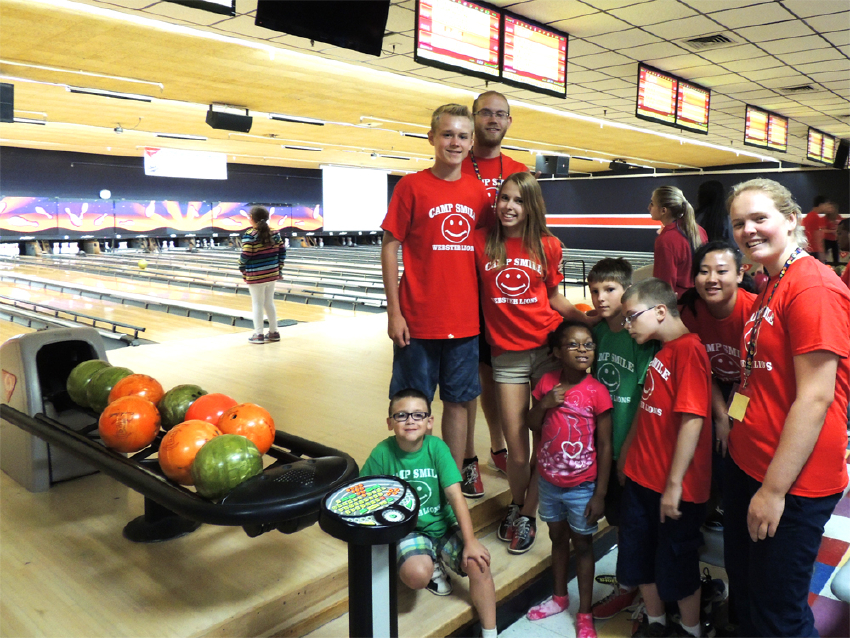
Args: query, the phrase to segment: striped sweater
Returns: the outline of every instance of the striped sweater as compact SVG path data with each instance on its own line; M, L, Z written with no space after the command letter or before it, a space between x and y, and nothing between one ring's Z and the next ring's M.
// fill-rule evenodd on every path
M283 242L278 232L271 232L272 243L264 245L259 243L257 229L250 228L242 238L242 251L239 262L239 269L242 273L244 281L248 284L257 284L275 281L280 278L280 272L286 258L286 250Z

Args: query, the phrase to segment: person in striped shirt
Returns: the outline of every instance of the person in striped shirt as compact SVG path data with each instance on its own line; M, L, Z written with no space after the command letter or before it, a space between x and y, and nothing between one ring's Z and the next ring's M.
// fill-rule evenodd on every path
M252 227L242 236L242 251L239 262L239 269L251 295L253 315L254 331L249 341L256 344L280 341L280 336L277 327L277 320L274 299L275 282L280 278L286 255L285 247L279 233L269 228L269 212L265 207L255 206L249 211ZM269 322L269 332L263 335L264 313Z

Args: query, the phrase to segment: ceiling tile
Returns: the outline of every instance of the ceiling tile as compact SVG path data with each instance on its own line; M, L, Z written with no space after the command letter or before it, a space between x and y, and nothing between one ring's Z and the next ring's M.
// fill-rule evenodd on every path
M695 82L700 83L702 79L726 75L728 72L720 66L701 64L700 66L681 69L677 70L677 74L684 78Z
M614 49L623 53L629 55L628 47L640 47L647 44L656 45L662 42L661 39L643 30L636 28L626 30L599 36L586 37L587 41L609 49Z
M620 53L638 61L672 56L688 52L684 48L675 44L667 42L656 42L658 43L648 44L627 49L621 49L617 47L611 47L618 50Z
M743 76L747 79L755 81L767 80L772 78L795 77L800 76L790 67L784 66L774 68L739 72Z
M819 15L837 13L847 10L847 0L819 0L815 1L809 0L783 0L783 5L789 10L798 16L802 18Z
M636 62L631 62L625 64L606 67L603 72L608 76L635 81L637 74L638 66Z
M662 70L673 72L680 69L700 66L705 64L705 60L694 54L684 54L671 57L646 60L648 64L655 66Z
M810 36L781 39L762 43L758 45L768 52L772 54L791 53L828 47L829 43L824 41L822 37L815 35ZM850 39L850 33L848 33L848 39Z
M806 19L806 22L815 30L822 33L828 33L838 31L847 32L850 27L850 11L845 10L843 13L820 16Z
M736 29L736 33L749 41L757 43L785 38L813 35L815 32L803 22L798 20L793 20L779 23L755 26Z
M652 1L616 9L609 10L611 14L636 26L652 25L661 22L695 16L696 12L688 6L674 0L652 0Z
M700 51L699 55L715 63L722 63L735 60L743 60L764 55L764 51L751 44L739 44L741 45L727 46L708 50Z
M389 9L388 19L386 26L386 30L392 32L400 32L410 30L415 27L415 12L409 10L392 4Z
M617 89L630 89L633 93L636 89L636 85L631 85L623 80L611 78L607 80L599 81L593 83L593 88L599 91L611 91Z
M768 2L772 2L775 0L682 0L684 5L685 4L700 12L708 14L720 11L725 11L730 9L739 8L743 6L751 6L761 4Z
M790 13L777 2L764 4L712 13L710 17L729 29L736 29L757 24L766 24L794 19L794 16Z
M583 39L575 39L571 37L568 43L568 59L571 60L574 58L605 52L605 48L590 43Z
M597 8L600 10L613 12L614 10L625 6L639 4L645 4L648 0L581 0L586 4Z
M610 79L609 77L597 71L580 71L572 73L573 72L568 73L569 84L584 84L593 82L602 81Z
M602 13L596 13L590 15L564 20L549 23L556 28L566 31L572 35L583 37L588 37L627 29L630 25L612 16Z
M669 22L660 23L650 28L651 32L667 40L679 40L718 32L724 30L718 24L706 17L702 16L695 16L690 18L686 18Z
M808 74L812 73L844 70L850 78L850 60L845 59L825 61L820 61L813 63L798 65L794 66L800 72Z
M512 12L546 24L596 13L597 9L580 2L564 2L560 0L536 0L519 4L510 4L505 8Z
M823 61L842 59L847 60L838 50L829 48L821 48L821 49L802 51L794 53L779 54L775 57L788 64L793 65L798 65Z
M763 56L759 57L725 62L721 65L727 69L738 72L743 71L749 71L760 70L783 66L782 62L772 56Z
M850 45L850 30L846 30L842 31L836 31L823 34L823 37L830 43L839 47Z
M810 73L808 74L811 79L817 82L824 81L843 80L847 78L847 72L826 72L824 73Z
M587 65L590 68L602 69L609 66L620 65L630 62L629 58L614 52L606 52L582 58L582 63Z

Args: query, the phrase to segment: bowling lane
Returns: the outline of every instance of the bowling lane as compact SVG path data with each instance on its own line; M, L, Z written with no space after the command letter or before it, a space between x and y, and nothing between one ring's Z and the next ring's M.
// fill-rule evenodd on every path
M22 334L33 332L36 330L19 324L4 320L0 320L0 343L4 342L10 338Z
M165 299L210 305L251 312L251 301L249 296L217 291L202 290L178 286L169 286L165 284L98 275L88 275L75 271L64 270L48 265L18 264L8 270L25 275L31 275L68 283L76 283L112 291L152 295ZM355 311L279 300L275 302L279 319L292 319L298 321L321 321L336 317L355 317Z

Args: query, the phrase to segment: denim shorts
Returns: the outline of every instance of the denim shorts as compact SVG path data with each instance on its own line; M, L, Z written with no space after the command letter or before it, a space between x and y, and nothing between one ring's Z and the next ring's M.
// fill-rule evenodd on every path
M479 396L481 392L478 370L478 335L470 337L454 339L419 339L411 338L409 345L402 348L394 345L393 367L389 393L390 398L403 389L413 388L422 392L432 400L438 384L440 388L440 397L443 402L460 403L473 400Z
M584 514L585 510L595 491L596 483L590 480L573 487L559 487L549 482L541 476L539 480L539 519L546 523L568 521L571 529L578 535L594 535L598 530L598 524L589 525Z
M560 368L559 362L550 354L547 346L521 351L513 351L505 352L492 358L494 382L506 384L524 384L540 378L546 373Z
M436 539L419 532L412 532L399 541L397 547L397 562L399 569L407 559L416 555L427 555L436 563L438 554L445 565L449 567L457 574L462 577L466 576L462 566L464 544L460 529L456 526L451 526L443 537Z
M624 587L655 583L661 599L669 602L682 600L700 589L699 549L703 543L700 527L704 518L705 505L681 501L679 508L682 516L678 519L666 519L664 523L660 523L660 506L661 494L642 486L627 478L621 503L617 579Z

